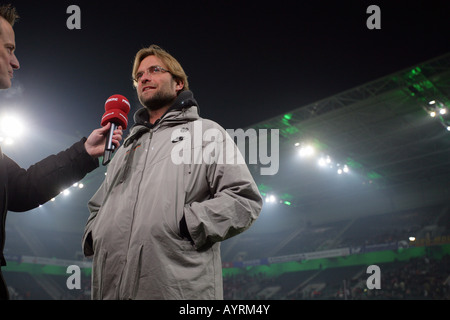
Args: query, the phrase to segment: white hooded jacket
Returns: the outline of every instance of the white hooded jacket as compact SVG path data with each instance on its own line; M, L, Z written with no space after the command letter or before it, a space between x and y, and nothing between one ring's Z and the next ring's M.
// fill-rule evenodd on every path
M223 128L213 121L200 118L196 102L190 91L181 92L173 106L154 126L148 126L145 122L148 112L143 108L135 113L135 124L123 145L117 151L108 167L106 179L88 204L90 212L83 237L82 245L86 256L93 256L92 299L223 299L222 270L220 251L220 242L248 229L257 218L262 208L262 199L257 187L235 143Z

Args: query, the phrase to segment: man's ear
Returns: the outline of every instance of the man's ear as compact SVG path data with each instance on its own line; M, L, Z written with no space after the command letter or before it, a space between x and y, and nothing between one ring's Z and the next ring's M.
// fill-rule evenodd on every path
M176 82L176 88L178 94L184 87L184 82L181 80L175 80Z

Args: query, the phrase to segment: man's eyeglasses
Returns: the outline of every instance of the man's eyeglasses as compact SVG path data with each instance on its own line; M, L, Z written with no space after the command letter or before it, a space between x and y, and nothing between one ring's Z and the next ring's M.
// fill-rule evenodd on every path
M134 79L134 81L139 82L142 77L145 73L147 73L151 75L165 73L165 72L169 72L170 74L170 71L161 67L162 66L150 66L149 68L142 72L142 71L137 73Z

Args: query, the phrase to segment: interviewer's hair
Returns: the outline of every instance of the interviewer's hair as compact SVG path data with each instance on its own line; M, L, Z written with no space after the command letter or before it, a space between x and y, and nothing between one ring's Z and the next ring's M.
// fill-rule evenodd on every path
M135 79L137 72L141 62L148 56L153 55L162 60L162 61L166 66L169 71L172 75L175 81L180 81L184 83L184 87L180 92L187 90L189 90L188 77L180 64L173 56L163 49L157 45L152 44L149 47L139 50L135 57L134 62L132 73L132 77L134 86L136 87L137 83Z
M11 4L8 4L4 5L0 5L0 17L4 18L11 26L14 26L14 24L19 18L19 16L15 7L14 8Z

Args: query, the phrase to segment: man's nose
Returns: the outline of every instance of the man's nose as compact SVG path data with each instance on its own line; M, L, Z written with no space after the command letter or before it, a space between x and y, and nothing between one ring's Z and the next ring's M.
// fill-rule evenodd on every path
M141 77L140 81L142 82L140 83L145 83L151 80L151 78L150 73L146 71Z
M13 69L16 70L20 68L20 64L16 56L14 54L13 56L10 63Z

